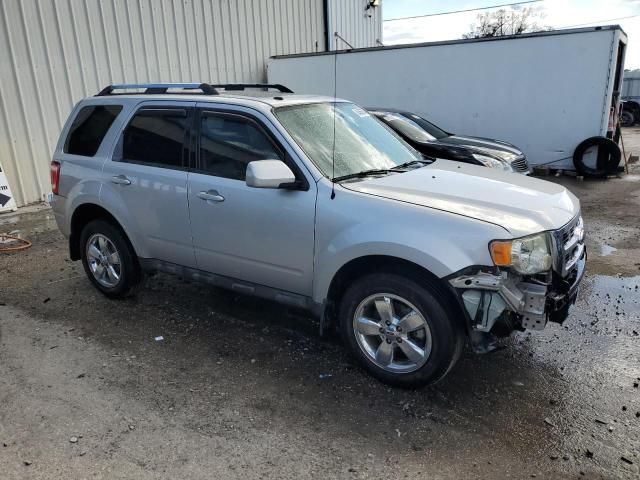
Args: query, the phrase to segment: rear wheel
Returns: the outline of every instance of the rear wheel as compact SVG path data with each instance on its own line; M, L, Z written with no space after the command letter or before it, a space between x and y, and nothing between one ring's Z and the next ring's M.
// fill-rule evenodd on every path
M395 274L372 274L359 279L347 291L342 300L340 311L340 323L343 337L358 360L372 375L386 383L406 387L417 387L433 383L444 377L460 357L464 343L464 336L456 324L447 306L440 301L438 291L428 284L422 285L411 279Z
M134 252L120 230L107 221L101 220L94 220L85 226L81 234L81 257L84 269L91 282L105 295L116 298L125 297L133 293L142 280L142 273Z

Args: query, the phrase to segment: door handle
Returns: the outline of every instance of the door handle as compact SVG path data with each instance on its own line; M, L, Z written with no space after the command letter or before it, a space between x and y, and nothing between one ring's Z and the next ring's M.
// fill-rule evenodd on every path
M113 176L111 180L113 184L126 185L130 185L131 181L124 175L116 175L118 176Z
M201 191L197 194L198 198L202 199L203 200L217 202L222 202L226 199L215 190L209 190L207 191Z

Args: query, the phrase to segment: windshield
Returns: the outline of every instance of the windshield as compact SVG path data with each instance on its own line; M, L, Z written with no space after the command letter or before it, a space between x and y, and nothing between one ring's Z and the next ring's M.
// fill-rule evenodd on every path
M396 113L383 113L379 115L382 120L389 124L392 128L410 140L417 142L430 142L436 140L437 138L406 117Z
M450 136L450 134L428 121L418 115L414 114L407 114L402 117L407 118L416 124L430 135L436 139L440 139L445 138Z
M421 156L394 133L363 109L351 103L341 102L339 103L317 103L282 107L275 109L275 115L293 138L326 177L335 178L353 174L368 170L389 169L410 162L423 160Z

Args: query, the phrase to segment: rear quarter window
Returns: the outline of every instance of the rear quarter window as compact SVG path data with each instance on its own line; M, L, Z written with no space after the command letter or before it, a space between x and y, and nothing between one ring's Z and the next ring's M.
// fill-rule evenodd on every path
M107 132L122 109L121 105L94 105L81 108L73 121L64 145L64 153L90 157L94 156L98 150Z

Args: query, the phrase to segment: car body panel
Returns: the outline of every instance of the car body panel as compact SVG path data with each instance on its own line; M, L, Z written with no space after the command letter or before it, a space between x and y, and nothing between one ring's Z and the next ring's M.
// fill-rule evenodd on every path
M557 228L565 224L575 216L579 209L579 203L576 197L563 187L553 183L516 174L447 160L438 160L429 165L406 173L395 174L344 184L345 188L361 192L458 214L502 226L515 237Z
M187 266L195 266L195 261L191 237L187 193L187 172L130 163L108 161L104 167L104 186L101 193L101 203L107 205L117 205L116 214L128 215L130 231L135 229L135 236L142 240L147 258L161 258L167 261ZM112 184L109 177L123 175L132 183L128 185Z
M191 213L193 244L199 269L296 293L310 295L313 276L314 214L315 206L315 182L309 191L302 191L249 187L242 181L191 172L189 180L189 198ZM219 202L206 201L198 197L198 192L214 190L225 199Z
M357 183L335 186L335 197L331 199L332 183L325 179L318 182L318 193L316 219L316 246L314 274L314 301L321 302L326 297L331 281L340 268L351 260L370 255L381 255L406 260L422 267L439 277L445 277L469 265L492 265L487 244L493 239L508 237L510 233L500 226L412 203L400 204L397 200L378 195L374 196L353 188Z

